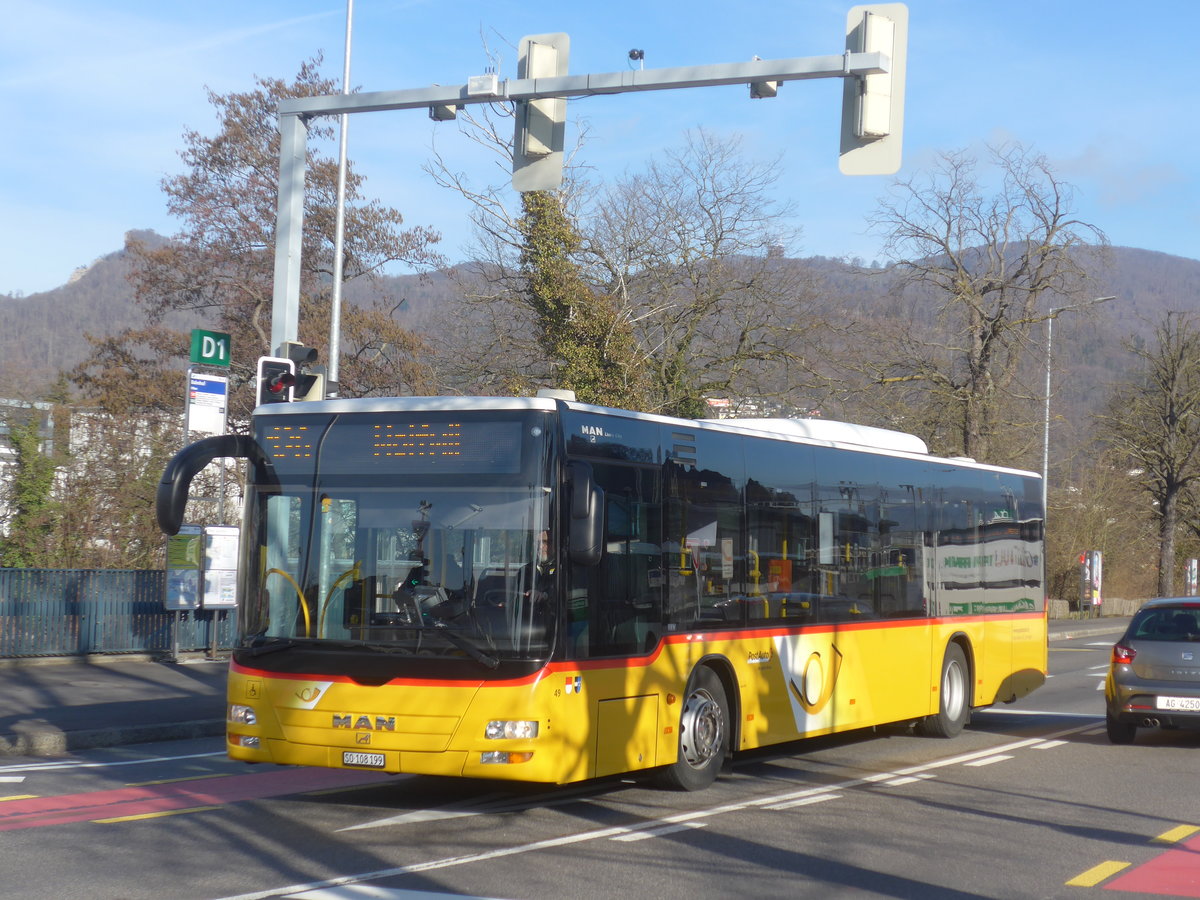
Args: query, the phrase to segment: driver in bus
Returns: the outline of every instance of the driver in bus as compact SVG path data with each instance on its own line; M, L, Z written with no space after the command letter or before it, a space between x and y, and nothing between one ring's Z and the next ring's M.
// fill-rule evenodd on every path
M548 629L552 616L550 598L554 585L556 569L551 549L550 534L545 530L541 530L537 537L536 546L536 561L523 567L522 580L526 587L524 597L529 606L529 617L531 622L538 622L541 629Z
M525 594L538 603L545 603L549 598L549 594L553 586L555 567L551 552L550 537L548 531L542 530L538 536L536 555L536 563L531 567L526 566L527 570L531 568L525 581L531 588Z

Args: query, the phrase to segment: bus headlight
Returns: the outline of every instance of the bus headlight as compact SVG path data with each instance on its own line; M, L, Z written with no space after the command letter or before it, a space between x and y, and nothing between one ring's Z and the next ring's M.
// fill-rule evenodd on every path
M490 740L501 739L530 739L538 737L538 720L493 720L486 723L485 738Z
M241 725L257 725L257 717L253 707L237 704L232 704L229 709L228 720L229 722Z

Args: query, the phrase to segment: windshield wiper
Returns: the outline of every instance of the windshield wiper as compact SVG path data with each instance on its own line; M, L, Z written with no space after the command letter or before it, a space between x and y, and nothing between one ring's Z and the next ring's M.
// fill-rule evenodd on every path
M298 640L287 638L257 638L249 645L248 654L255 657L279 651L290 649L298 644Z
M453 630L444 622L435 619L434 630L478 662L492 669L498 668L500 660L486 653L468 639Z
M423 627L436 632L457 648L462 650L479 663L491 669L497 669L501 663L499 659L483 651L468 639L454 631L443 622L438 621L435 625ZM249 656L256 657L293 648L299 645L300 641L289 638L267 638L257 637L246 650ZM344 649L359 650L364 649L387 655L412 652L406 649L379 643L335 642L324 642L326 646L334 645Z

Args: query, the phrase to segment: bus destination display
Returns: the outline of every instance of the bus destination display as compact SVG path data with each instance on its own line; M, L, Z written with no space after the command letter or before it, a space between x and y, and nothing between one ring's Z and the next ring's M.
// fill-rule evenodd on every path
M438 421L433 419L391 420L343 417L333 420L325 430L320 424L262 424L261 441L276 468L285 471L311 468L319 455L319 468L323 474L348 474L368 472L407 474L426 472L515 473L521 469L521 424L515 421L465 421L459 418Z

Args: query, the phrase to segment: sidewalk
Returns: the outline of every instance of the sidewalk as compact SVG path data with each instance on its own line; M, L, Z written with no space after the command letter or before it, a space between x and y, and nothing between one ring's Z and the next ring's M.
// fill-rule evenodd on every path
M137 658L92 657L88 658L0 660L0 755L54 756L81 749L222 734L224 729L227 660L169 663Z
M201 660L173 663L124 658L73 658L42 660L0 660L0 756L55 756L82 749L155 741L219 735L224 732L226 660ZM1050 641L1106 634L1116 637L1129 621L1125 618L1050 620Z
M1105 617L1089 619L1050 619L1048 629L1050 642L1096 635L1111 635L1114 643L1128 625L1131 617Z

